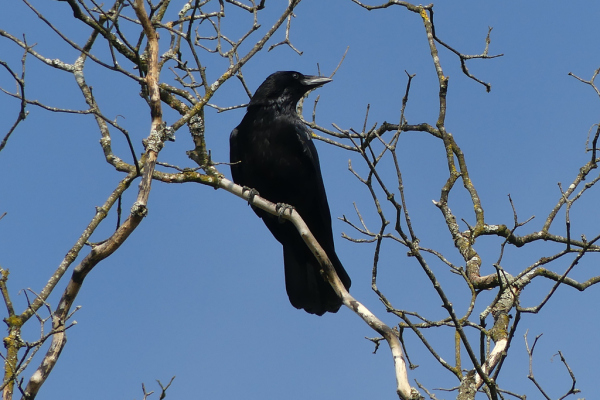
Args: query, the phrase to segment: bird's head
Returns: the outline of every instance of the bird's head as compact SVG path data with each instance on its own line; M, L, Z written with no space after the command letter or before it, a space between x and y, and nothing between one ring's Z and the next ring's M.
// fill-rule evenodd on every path
M307 76L295 71L280 71L272 74L261 84L250 101L249 106L260 105L278 104L283 107L288 106L294 108L298 102L306 92L332 81L330 78L318 76Z

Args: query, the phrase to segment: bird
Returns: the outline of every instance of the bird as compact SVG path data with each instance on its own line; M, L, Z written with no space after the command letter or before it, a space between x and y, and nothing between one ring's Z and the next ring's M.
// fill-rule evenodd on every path
M303 123L297 111L297 103L307 92L331 81L328 77L304 75L295 71L278 71L267 77L251 98L244 117L230 135L230 164L233 181L237 184L257 192L265 199L284 207L291 206L299 213L316 239L325 251L341 281L348 290L351 285L351 280L335 251L330 210L321 172L319 158L308 127ZM292 306L320 316L327 312L336 313L343 303L328 282L322 277L320 264L291 222L278 217L256 207L252 207L254 211L263 221L274 237L283 246L283 255L286 291Z

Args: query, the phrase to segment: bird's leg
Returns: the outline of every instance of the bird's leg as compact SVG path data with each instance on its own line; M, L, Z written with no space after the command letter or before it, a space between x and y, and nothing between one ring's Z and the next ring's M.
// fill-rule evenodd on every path
M247 191L249 192L248 201L248 205L252 205L255 196L260 196L259 192L256 189L245 186L243 186L242 189L242 193L246 192Z
M288 204L282 203L277 203L276 206L276 210L278 214L278 219L279 223L283 223L284 219L282 218L286 211L288 211L291 215L292 210L296 209L292 206Z

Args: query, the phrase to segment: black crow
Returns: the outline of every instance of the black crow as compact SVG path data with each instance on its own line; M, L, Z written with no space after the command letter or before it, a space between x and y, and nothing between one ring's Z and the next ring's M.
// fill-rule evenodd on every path
M280 71L269 76L260 86L250 101L246 114L241 122L232 132L230 138L230 156L232 176L235 183L258 191L261 196L275 203L290 205L299 213L328 256L345 287L350 288L351 281L335 252L330 211L322 178L317 151L311 139L311 132L302 122L296 110L298 102L306 92L331 81L327 77L307 76L291 71ZM291 222L283 220L253 206L254 211L264 222L273 235L283 246L286 289L292 306L320 316L327 312L337 312L342 303L330 285L320 274L320 265Z

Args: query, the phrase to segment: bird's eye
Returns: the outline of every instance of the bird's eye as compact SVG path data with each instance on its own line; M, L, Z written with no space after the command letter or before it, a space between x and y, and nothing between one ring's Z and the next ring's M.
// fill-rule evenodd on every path
M293 75L292 75L294 79L298 80L300 76L299 75L298 73L293 73Z

